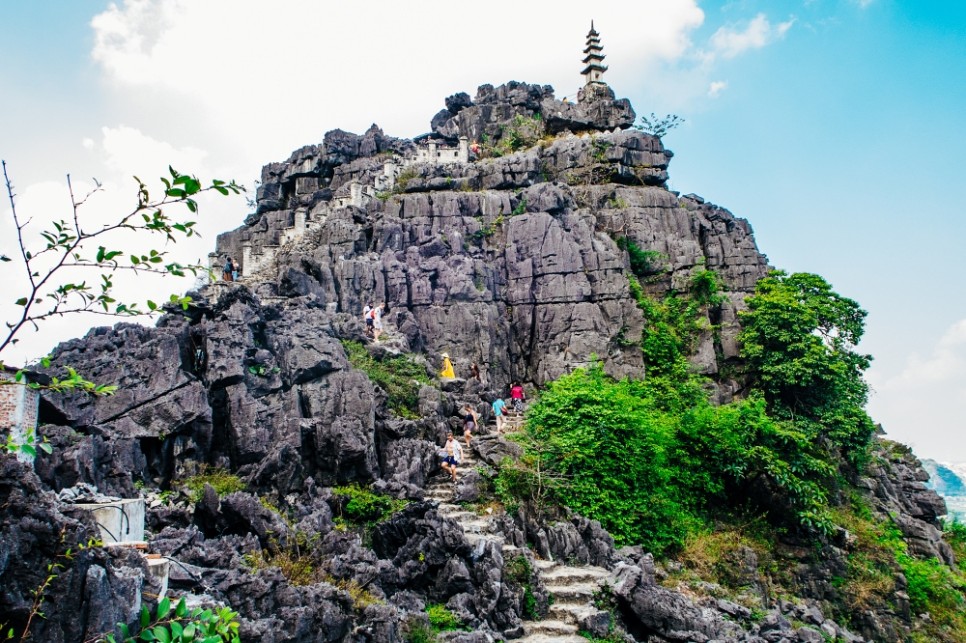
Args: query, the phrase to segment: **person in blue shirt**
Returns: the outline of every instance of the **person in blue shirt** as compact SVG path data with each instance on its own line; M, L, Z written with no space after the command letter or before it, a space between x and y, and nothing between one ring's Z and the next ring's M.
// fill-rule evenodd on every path
M498 433L505 433L503 428L505 419L504 412L506 405L505 401L501 398L497 398L492 402L492 407L496 420L496 425Z

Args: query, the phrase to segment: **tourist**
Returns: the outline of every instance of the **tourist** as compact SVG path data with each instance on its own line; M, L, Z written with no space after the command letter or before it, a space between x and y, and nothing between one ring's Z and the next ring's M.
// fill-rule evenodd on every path
M237 282L239 275L239 265L237 261L230 259L232 266L232 280Z
M363 314L365 325L365 333L367 337L372 338L374 335L374 326L373 307L371 302L365 305Z
M385 304L378 304L371 313L373 321L373 333L374 341L378 343L380 335L383 333L383 327L382 316L385 310Z
M493 402L491 406L495 417L497 432L501 434L504 433L504 421L505 423L504 411L506 407L506 404L503 398L498 397Z
M223 272L223 281L233 281L234 270L234 266L231 257L226 257L226 261L224 265Z
M455 379L455 372L449 355L445 352L441 354L442 362L442 369L440 373L440 378L449 379Z
M519 382L514 382L510 392L511 401L515 412L519 414L523 413L524 409L525 393L521 383Z
M455 439L453 433L449 432L447 436L447 440L441 452L443 459L441 466L445 472L449 474L454 482L456 482L457 476L457 467L462 458L462 450L459 444Z
M464 437L467 448L470 448L470 444L472 436L472 431L475 430L478 425L478 420L476 412L471 405L468 404L463 407L464 415Z

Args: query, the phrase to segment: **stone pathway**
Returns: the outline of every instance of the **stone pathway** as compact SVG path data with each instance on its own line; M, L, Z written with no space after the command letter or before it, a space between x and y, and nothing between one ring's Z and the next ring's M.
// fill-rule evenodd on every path
M601 612L593 604L593 594L611 574L605 569L592 566L567 566L554 561L536 560L535 565L538 575L552 597L549 612L545 620L523 622L524 637L516 640L522 643L587 643L587 639L578 635L578 623L584 618ZM501 546L504 558L511 557L521 552L517 546L505 543L502 535L494 532L490 516L476 514L452 502L456 486L447 475L434 477L427 485L425 492L426 500L437 502L439 515L458 521L470 545L475 546L482 541L496 542ZM479 464L476 454L464 447L463 460L459 468L461 473L471 470ZM508 432L516 431L522 424L522 417L509 416L506 428Z

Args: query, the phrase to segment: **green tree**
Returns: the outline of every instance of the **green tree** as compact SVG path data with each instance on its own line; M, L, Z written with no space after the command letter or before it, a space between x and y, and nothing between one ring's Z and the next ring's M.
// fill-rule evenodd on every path
M864 330L865 311L854 301L836 293L822 277L808 273L787 274L778 270L758 282L755 295L747 300L748 310L740 314L742 330L739 336L753 386L763 393L771 416L793 421L810 435L829 440L829 447L837 447L851 460L861 455L875 427L864 409L869 389L862 376L872 358L855 350Z

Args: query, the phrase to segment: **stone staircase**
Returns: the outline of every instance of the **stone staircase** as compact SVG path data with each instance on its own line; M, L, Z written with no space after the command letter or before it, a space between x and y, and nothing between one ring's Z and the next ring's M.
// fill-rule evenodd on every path
M593 595L611 575L606 569L590 566L568 566L555 561L537 560L535 566L538 575L552 597L549 612L545 620L523 622L524 636L517 640L523 643L586 643L587 639L578 635L579 625L582 619L599 615L600 611L593 605ZM471 546L481 545L482 541L494 542L500 545L505 559L523 552L517 547L504 542L503 536L494 532L491 516L479 515L453 503L455 486L448 475L440 475L433 478L426 486L425 495L427 500L436 502L439 514L458 522ZM464 445L463 460L459 467L460 472L471 470L479 464L476 454ZM522 417L510 414L504 429L510 433L517 430L524 423Z

